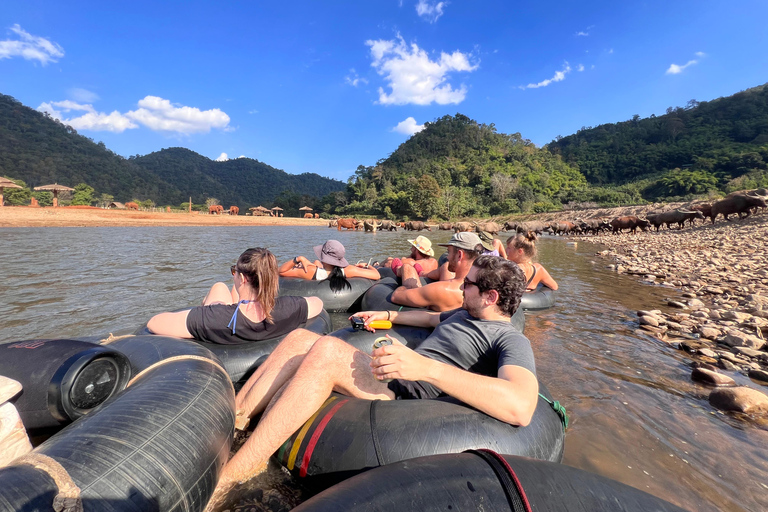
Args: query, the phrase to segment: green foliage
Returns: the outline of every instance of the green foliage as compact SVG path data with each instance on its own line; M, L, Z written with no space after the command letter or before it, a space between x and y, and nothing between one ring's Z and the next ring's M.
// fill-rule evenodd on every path
M678 168L668 172L662 177L651 185L650 190L655 191L654 196L684 196L692 194L703 194L709 191L717 188L718 180L714 175L706 171L700 170L682 170Z
M757 170L749 173L729 181L725 186L724 190L727 194L735 191L755 189L758 188L768 188L768 171L764 170Z
M39 206L43 207L52 206L53 204L53 193L46 191L34 191L30 194L38 201Z
M619 185L645 180L657 181L644 192L649 199L670 196L702 193L748 173L768 169L768 85L762 85L728 97L706 102L689 101L685 107L669 108L665 115L643 119L636 115L628 121L581 129L574 135L557 139L546 146L551 153L562 156L564 161L579 169L592 185ZM660 173L670 173L659 178ZM679 173L674 169L685 169ZM713 184L712 177L718 181Z
M94 193L94 189L88 185L84 183L80 183L74 187L74 191L72 195L71 205L91 205L95 201L93 197Z
M9 179L18 185L24 188L20 189L5 189L3 192L4 204L16 206L29 205L32 194L26 183L22 180L18 179L14 179L4 176L7 179Z
M368 215L442 219L530 211L537 202L559 207L559 196L586 186L586 180L576 169L566 164L557 156L540 149L517 133L510 135L498 133L494 125L480 124L461 114L445 116L425 125L425 129L413 136L387 158L370 167L360 166L346 184L349 203L334 210L340 213L359 213Z
M166 149L144 156L133 156L126 159L108 150L103 143L97 143L49 116L24 106L12 97L0 94L0 170L29 183L31 187L55 183L71 186L75 183L87 183L95 189L95 197L102 193L110 194L123 203L135 197L147 198L159 204L178 204L192 197L194 202L202 203L207 196L220 197L224 206L237 205L242 209L271 201L283 191L292 190L301 195L320 196L344 189L344 183L312 174L292 175L253 159L242 158L221 162L214 161L183 148Z

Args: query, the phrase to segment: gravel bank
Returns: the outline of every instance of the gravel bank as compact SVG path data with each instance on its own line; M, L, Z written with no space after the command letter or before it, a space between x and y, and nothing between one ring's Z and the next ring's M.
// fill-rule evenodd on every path
M637 275L646 284L669 286L682 290L684 300L667 302L677 313L664 313L651 304L647 310L638 311L638 327L644 333L676 346L694 355L694 368L691 378L714 387L709 400L717 408L749 414L763 414L768 412L768 397L763 386L768 386L768 355L765 337L768 333L768 254L764 245L768 235L768 214L759 214L741 221L700 224L691 228L614 235L605 233L595 236L576 236L571 239L602 244L609 248L597 254L606 259L607 271ZM749 387L738 387L728 373L740 372L752 379Z

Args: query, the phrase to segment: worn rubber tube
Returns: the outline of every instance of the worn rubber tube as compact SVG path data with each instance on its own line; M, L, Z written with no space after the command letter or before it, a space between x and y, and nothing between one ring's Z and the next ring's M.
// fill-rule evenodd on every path
M242 383L261 365L285 336L233 345L216 344L194 340L190 340L213 353L220 361L234 383ZM323 309L319 315L310 319L304 324L298 327L309 330L318 334L328 334L332 329L331 316ZM151 335L145 325L136 331L136 335Z
M391 464L354 477L326 490L295 508L294 512L318 512L343 510L347 512L443 512L447 510L484 510L493 511L512 510L506 493L497 475L488 463L473 453L463 453L425 457ZM504 455L504 459L517 477L531 509L536 512L685 512L681 508L644 492L604 477L564 465L512 456Z
M546 286L540 285L533 291L524 293L521 301L520 308L529 311L541 310L551 308L555 303L555 292Z
M286 277L279 277L279 296L300 296L305 297L314 296L322 299L324 308L330 312L347 312L364 292L373 285L376 281L364 278L354 277L346 279L352 288L335 292L330 289L330 281L326 279L320 281Z
M288 439L276 455L279 462L313 488L325 488L364 470L405 459L442 453L456 453L472 448L487 448L501 452L558 462L562 459L565 433L560 418L547 402L540 398L530 424L521 429L495 419L451 398L428 400L371 401L334 395L305 426ZM399 326L392 329L375 333L345 329L331 333L363 351L369 352L374 339L386 332L415 349L429 333L429 329ZM553 400L545 386L540 383L540 393Z
M33 452L50 457L59 463L79 488L84 510L149 511L202 511L211 495L230 450L234 428L234 394L229 377L215 364L215 357L202 347L190 341L154 336L135 336L116 341L109 346L126 354L137 371L150 368L123 391L108 401L98 410L79 419L41 445ZM0 470L0 510L53 510L51 498L57 492L52 480L43 471L24 464L15 463ZM153 366L171 355L200 357L186 357Z

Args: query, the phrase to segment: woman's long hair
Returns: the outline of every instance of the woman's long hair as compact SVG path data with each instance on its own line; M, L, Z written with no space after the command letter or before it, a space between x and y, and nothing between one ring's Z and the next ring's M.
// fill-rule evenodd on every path
M241 254L237 262L237 271L246 277L256 295L256 299L262 307L267 323L273 323L272 314L279 288L278 267L275 256L266 248L250 248Z
M329 273L327 279L329 282L330 288L332 291L337 293L342 291L346 288L351 290L351 285L348 281L343 272L342 268L337 266L333 266L333 269Z

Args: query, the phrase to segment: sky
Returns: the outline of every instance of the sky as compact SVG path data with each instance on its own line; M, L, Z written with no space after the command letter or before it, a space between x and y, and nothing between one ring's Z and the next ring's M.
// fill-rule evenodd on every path
M369 166L386 157L427 123L458 112L505 133L518 133L540 146L585 127L664 113L668 107L684 106L689 100L708 101L768 82L768 2L761 0L724 2L704 0L627 2L601 1L557 2L390 0L260 2L164 1L70 1L4 0L0 12L0 92L57 118L122 156L143 155L169 147L185 147L211 159L254 158L293 174L308 172L346 181L360 164Z

